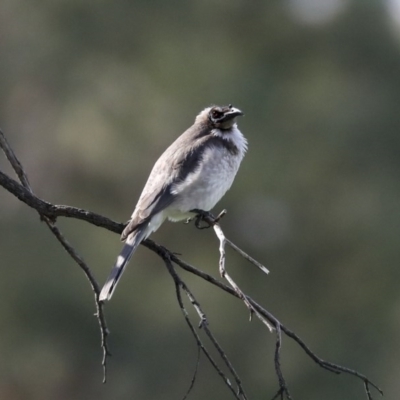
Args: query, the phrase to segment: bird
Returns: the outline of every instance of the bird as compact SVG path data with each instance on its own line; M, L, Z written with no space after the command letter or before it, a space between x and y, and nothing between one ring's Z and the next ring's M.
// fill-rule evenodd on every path
M121 277L134 252L142 241L159 228L162 223L167 219L173 222L191 219L201 211L207 212L211 210L224 195L231 186L247 149L247 140L237 126L236 117L244 115L242 111L230 105L226 106L213 105L202 110L195 119L194 124L190 127L169 146L155 163L128 223L122 233L121 238L125 243L99 295L99 301L110 300Z

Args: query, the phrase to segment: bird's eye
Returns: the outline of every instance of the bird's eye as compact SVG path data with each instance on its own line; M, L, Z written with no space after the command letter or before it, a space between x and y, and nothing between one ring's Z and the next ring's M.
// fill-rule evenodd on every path
M217 119L221 117L223 114L222 112L217 110L213 110L211 114L213 119Z

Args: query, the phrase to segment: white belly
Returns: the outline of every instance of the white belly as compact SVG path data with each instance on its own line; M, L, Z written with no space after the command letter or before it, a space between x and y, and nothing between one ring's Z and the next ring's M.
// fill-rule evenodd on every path
M177 196L173 203L164 211L166 216L171 220L181 220L193 215L188 212L194 209L200 209L206 211L211 210L231 186L243 157L241 153L234 155L224 148L210 148L205 153L199 167L192 173L188 175L184 181L175 185L172 192Z

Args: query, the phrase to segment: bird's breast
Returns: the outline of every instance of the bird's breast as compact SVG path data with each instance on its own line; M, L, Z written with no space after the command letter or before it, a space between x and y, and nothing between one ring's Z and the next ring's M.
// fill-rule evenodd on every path
M173 203L166 211L168 218L172 220L180 220L186 218L191 215L187 213L193 209L200 209L206 211L211 210L231 186L240 164L243 157L243 153L239 152L235 155L226 147L215 147L217 146L206 149L199 164L195 170L187 175L184 180L175 184L172 190L172 192L176 197Z

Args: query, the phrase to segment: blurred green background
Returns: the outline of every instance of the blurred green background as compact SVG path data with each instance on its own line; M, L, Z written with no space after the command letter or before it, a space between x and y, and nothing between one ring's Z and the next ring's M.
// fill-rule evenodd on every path
M229 209L222 225L228 237L266 265L272 273L267 277L229 250L228 269L241 287L305 340L322 358L359 370L384 388L387 400L397 398L400 390L400 211L400 1L302 0L260 1L228 0L161 1L5 0L0 3L0 124L25 168L37 195L51 202L86 208L122 222L128 220L154 161L169 144L191 124L199 111L210 104L234 104L247 114L238 124L249 140L249 150L234 185L215 210ZM158 256L140 247L106 311L113 357L109 362L108 384L102 385L101 350L92 292L80 269L70 259L31 209L0 188L0 398L9 400L42 399L180 399L188 388L196 360L196 346L177 306L173 284ZM270 399L278 388L272 364L275 339L256 319L250 324L244 305L187 274L182 274L207 313L212 330L233 361L251 399ZM331 374L314 365L288 338L283 342L283 370L295 399L366 399L360 380ZM59 220L60 227L103 283L121 246L117 235L76 220ZM183 259L217 276L218 243L211 231L198 231L191 225L167 223L152 238L182 255ZM192 399L231 399L230 393L203 357ZM0 169L12 173L2 155Z

